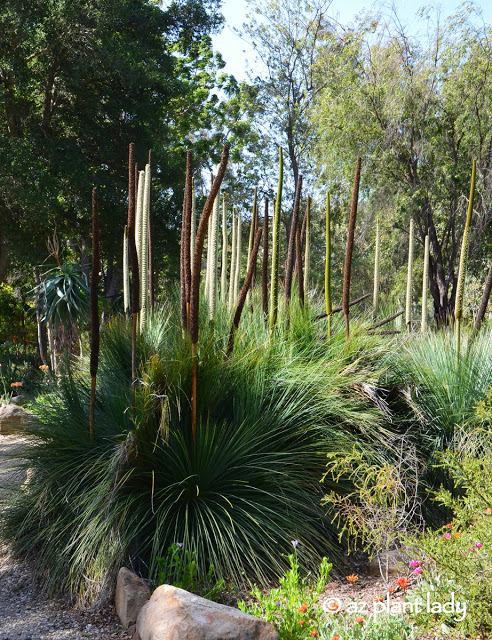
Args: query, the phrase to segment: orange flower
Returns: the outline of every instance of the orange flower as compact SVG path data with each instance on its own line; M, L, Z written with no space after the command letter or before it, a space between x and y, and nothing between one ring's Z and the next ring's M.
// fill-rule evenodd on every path
M49 366L47 365L40 365L39 368L41 371L46 372L49 370Z
M298 623L300 626L304 626L305 622L305 620L301 620L299 621L298 622Z
M310 632L310 636L315 637L317 634L318 636L318 631L314 629Z
M395 591L395 587L390 587L387 592L388 593L393 594Z
M384 598L381 596L377 597L376 597L372 600L375 602L384 602Z
M453 522L446 524L445 527L451 529L452 529L454 525L453 526Z
M365 618L362 616L359 617L355 619L355 622L358 623L362 624L364 622Z
M410 582L407 578L400 578L396 580L396 583L400 588L404 590L409 586Z
M331 640L340 640L340 636L338 635L334 635L336 636L333 636Z
M339 603L335 600L330 600L326 606L326 609L331 612L337 612L340 607Z
M10 387L13 388L22 387L23 385L23 383L21 382L14 382L10 384Z
M308 605L305 603L303 603L301 607L298 610L298 612L303 613L308 609Z
M483 513L488 515L492 514L492 507L488 507L490 508L486 508Z
M455 532L451 534L453 535L452 536L455 538L459 538L460 536L460 532Z
M351 583L355 583L359 579L358 575L353 574L345 577Z

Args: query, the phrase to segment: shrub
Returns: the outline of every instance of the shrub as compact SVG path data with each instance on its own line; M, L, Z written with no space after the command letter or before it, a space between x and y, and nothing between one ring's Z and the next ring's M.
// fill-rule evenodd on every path
M442 457L442 464L449 472L462 492L458 497L443 489L436 493L434 499L449 508L454 516L451 522L439 529L411 539L410 543L421 551L420 564L415 570L420 576L420 584L414 595L426 599L429 592L431 601L448 603L453 593L455 601L466 602L466 615L461 619L455 612L443 611L430 612L425 610L416 618L418 623L432 628L436 623L449 627L454 627L466 633L489 633L492 629L492 612L490 605L492 598L492 479L490 475L492 457L490 450L478 456L469 451L446 452Z

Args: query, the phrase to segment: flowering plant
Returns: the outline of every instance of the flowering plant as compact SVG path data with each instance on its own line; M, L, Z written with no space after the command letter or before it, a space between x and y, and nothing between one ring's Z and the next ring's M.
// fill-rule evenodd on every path
M318 603L319 598L329 577L332 566L327 559L323 558L317 577L310 580L310 575L305 578L300 576L296 551L297 544L293 544L295 553L288 556L290 568L279 581L280 585L266 594L256 587L252 590L251 594L254 600L247 604L243 601L238 602L239 608L246 613L262 618L275 626L279 636L279 640L294 640L302 638L317 637L322 611Z

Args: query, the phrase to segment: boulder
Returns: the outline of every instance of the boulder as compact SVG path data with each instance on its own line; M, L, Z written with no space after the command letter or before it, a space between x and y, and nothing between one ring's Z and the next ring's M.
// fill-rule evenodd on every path
M27 395L21 394L22 395L13 396L10 400L10 404L20 406L22 406L28 403L30 399Z
M123 566L118 573L115 597L115 604L116 612L123 626L127 628L135 624L139 613L144 604L150 599L150 590L146 582L141 578Z
M139 640L278 640L277 632L271 624L233 608L210 601L173 586L163 585L155 590L150 600L144 605L137 619L136 636Z
M0 434L5 435L15 433L17 429L22 427L37 420L35 416L22 408L14 404L9 404L4 406L0 407Z

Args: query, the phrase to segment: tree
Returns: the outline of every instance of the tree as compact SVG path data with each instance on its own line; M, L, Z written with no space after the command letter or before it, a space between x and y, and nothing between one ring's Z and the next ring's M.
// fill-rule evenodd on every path
M184 154L188 133L201 130L215 109L218 98L211 93L221 61L213 56L209 34L220 26L219 1L175 0L163 11L154 0L83 0L76 2L33 0L6 0L0 10L0 26L3 36L0 42L0 281L4 278L11 258L33 264L45 258L45 241L56 227L59 238L70 237L72 249L79 255L88 251L90 231L90 192L95 183L101 191L101 235L106 291L117 288L110 283L120 261L120 248L125 216L127 150L129 141L136 141L141 166L146 162L148 148L153 148L156 183L157 246L161 250L166 238L174 239L172 225L179 209L184 175ZM215 141L202 136L209 149Z
M323 87L323 83L315 82L316 62L320 48L331 32L327 12L332 0L323 0L296 2L292 0L248 0L248 5L255 14L244 27L247 36L265 67L266 78L256 77L255 82L257 89L257 109L267 123L263 129L274 143L286 147L290 159L295 191L300 173L306 173L310 163L310 152L313 142L314 127L309 117L310 108L314 100Z
M409 36L397 19L385 21L379 17L372 17L354 29L334 36L330 47L326 49L319 71L330 80L316 106L314 118L322 141L318 147L320 162L325 168L328 160L330 177L346 175L356 155L362 155L365 168L363 176L366 200L378 202L391 200L394 213L394 227L405 228L410 217L414 218L418 237L422 246L428 233L431 246L429 276L436 320L447 323L454 309L460 241L466 213L466 199L469 188L472 158L477 157L479 181L479 195L472 227L471 254L475 256L475 267L482 260L481 252L486 248L485 233L492 217L490 172L492 165L492 67L491 29L473 21L472 3L441 27L438 22L427 45Z

